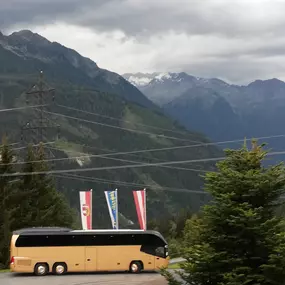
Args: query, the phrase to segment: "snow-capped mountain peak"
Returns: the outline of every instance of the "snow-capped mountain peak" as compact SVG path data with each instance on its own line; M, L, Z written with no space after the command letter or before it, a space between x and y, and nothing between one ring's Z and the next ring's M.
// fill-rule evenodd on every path
M192 90L202 88L219 90L220 93L226 94L225 96L229 97L231 95L229 91L233 89L230 88L233 86L220 79L216 78L208 78L198 77L182 72L177 73L173 72L159 72L150 74L146 73L126 74L122 76L135 86L152 101L160 106L167 104L172 101L179 96L191 89Z
M153 79L153 75L152 77L151 74L146 74L138 75L140 74L135 74L133 75L128 76L130 77L126 77L124 76L126 75L122 76L132 84L135 86L140 86L140 87L148 85Z
M145 73L125 74L123 76L124 78L137 87L143 87L153 83L164 83L165 81L180 82L185 79L185 76L190 76L185 73L178 73L160 72L156 72L154 73Z
M166 72L164 73L160 73L155 76L154 79L158 81L164 81L166 79L171 79L172 77L170 73Z

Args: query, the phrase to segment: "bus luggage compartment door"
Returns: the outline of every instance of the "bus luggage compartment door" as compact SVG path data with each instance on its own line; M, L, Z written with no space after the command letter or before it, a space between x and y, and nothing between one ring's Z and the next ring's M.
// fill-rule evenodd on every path
M97 248L95 247L86 247L85 250L85 270L88 271L96 271L97 269Z

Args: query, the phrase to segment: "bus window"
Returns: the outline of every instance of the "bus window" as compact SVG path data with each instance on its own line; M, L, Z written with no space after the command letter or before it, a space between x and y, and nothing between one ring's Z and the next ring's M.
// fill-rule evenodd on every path
M158 246L160 247L153 245L145 245L141 246L141 251L148 254L159 257L164 258L168 257L166 255L166 250L164 246Z
M165 258L165 248L163 247L157 247L155 250L155 255L158 257Z

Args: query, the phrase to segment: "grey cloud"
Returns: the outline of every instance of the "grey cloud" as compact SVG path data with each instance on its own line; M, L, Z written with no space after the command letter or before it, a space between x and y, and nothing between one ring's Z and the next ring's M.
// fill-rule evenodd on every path
M255 58L260 58L260 57L264 58L275 57L280 57L280 56L285 58L285 53L284 44L275 44L267 46L259 47L258 47L249 51L245 51L245 54L249 55Z
M184 32L190 35L203 35L212 34L229 37L248 36L258 33L262 36L273 31L277 33L283 31L285 23L283 15L279 17L270 19L272 21L259 21L253 24L251 21L250 11L246 11L246 1L242 0L170 0L166 1L162 0L110 0L101 5L94 4L80 17L74 17L74 21L81 25L87 26L96 30L107 31L118 29L123 31L130 36L149 36L169 31ZM271 10L267 10L268 14L274 14L274 11L285 11L285 2L271 0ZM256 3L258 8L258 1Z
M278 15L274 17L276 11L285 11L285 1L272 0L268 10L268 15L272 15L271 21L256 21L255 25L251 21L256 11L257 14L259 5L263 5L262 3L254 0L249 1L241 0L158 0L69 0L13 0L7 1L1 0L0 9L0 18L1 24L7 26L20 22L29 22L34 21L35 23L52 21L58 19L72 24L76 24L88 27L97 31L106 31L121 30L129 36L149 36L169 31L182 32L193 35L199 35L214 34L227 37L250 36L257 33L261 35L272 32L277 33L283 31L285 23L285 18ZM256 10L250 11L247 10L249 3L256 2ZM252 17L248 14L253 13Z
M230 83L245 85L257 79L263 79L263 80L275 77L285 81L285 73L283 67L278 60L274 61L258 60L248 57L240 57L234 56L218 60L214 59L205 61L201 61L193 63L184 63L181 61L168 63L168 66L171 66L170 70L180 71L184 71L195 76L198 76L206 78L218 78Z
M92 0L81 0L83 1L75 0L12 0L6 1L4 0L0 0L0 28L4 29L10 27L8 26L16 25L20 23L33 23L37 24L50 23L59 18L66 18L68 19L70 15L78 13L86 7L90 7L94 1ZM98 7L103 3L109 0L96 0Z
M154 53L151 66L137 66L138 71L143 68L153 71L159 70L166 71L185 71L201 77L218 77L231 82L246 83L256 78L263 79L273 77L285 78L283 68L285 60L285 36L283 36L285 27L285 18L283 14L285 10L285 0L279 0L8 0L10 1L0 0L0 27L8 28L14 25L24 27L23 23L38 25L45 23L51 24L58 19L62 22L89 28L95 32L109 32L117 30L123 31L126 36L115 43L119 45L131 38L148 47L145 52L151 54L156 47L161 53ZM176 44L165 39L170 31L176 34L183 33L193 37ZM201 42L207 45L205 50L200 53L201 46L195 36L202 37ZM139 57L139 51L135 49L127 51ZM184 41L189 47L189 54L185 50ZM202 40L210 37L214 38L213 42ZM154 46L151 38L159 39ZM171 48L159 49L163 44ZM180 53L174 51L180 49L184 50ZM94 52L95 62L98 54ZM191 63L191 56L196 58ZM196 38L192 45L192 38ZM102 41L102 46L106 43Z
M203 54L203 59L213 58L217 60L223 60L227 59L231 60L235 58L239 58L244 57L244 58L249 57L253 59L264 59L274 57L284 57L285 59L285 48L284 50L285 42L285 38L283 41L279 42L274 42L274 41L269 43L265 42L261 45L255 44L254 46L250 47L246 47L240 46L239 50L231 50L230 48L226 51L220 52L210 51L210 49L207 53Z

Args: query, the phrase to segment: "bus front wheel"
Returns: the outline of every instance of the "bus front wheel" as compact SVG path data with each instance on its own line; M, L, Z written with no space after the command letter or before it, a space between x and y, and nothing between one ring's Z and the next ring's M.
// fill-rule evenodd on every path
M141 262L137 261L135 261L131 263L130 266L130 272L133 273L139 273L141 272L143 267Z
M66 273L67 271L67 265L64 263L55 263L53 266L53 273L57 275L62 275Z
M48 271L49 273L49 268L47 264L45 263L39 263L35 265L34 271L35 275L39 276L43 276L47 275Z

